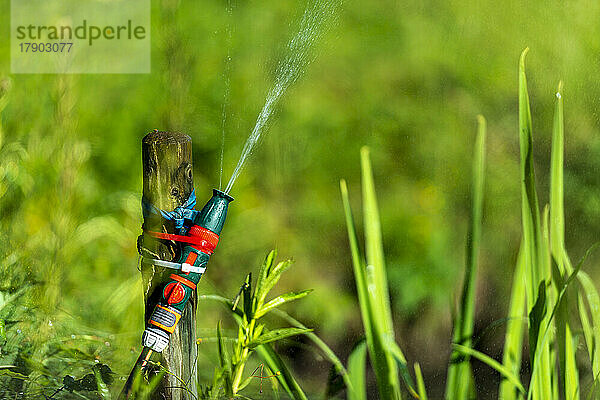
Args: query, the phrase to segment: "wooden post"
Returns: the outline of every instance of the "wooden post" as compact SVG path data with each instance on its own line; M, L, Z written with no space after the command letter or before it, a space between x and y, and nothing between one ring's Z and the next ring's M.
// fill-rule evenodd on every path
M181 133L162 132L155 130L144 137L142 141L143 185L143 197L151 204L160 209L170 211L183 204L193 190L192 157L192 142L190 137ZM173 375L167 374L153 398L171 400L180 400L197 398L197 376L196 317L197 296L195 292L187 305L175 331L171 335L169 345L162 353L162 365ZM143 266L141 271L144 288L145 310L145 320L148 320L161 295L162 286L173 271L161 267L151 266ZM175 261L177 247L175 242L165 243L143 234L138 240L138 246L143 255L168 261ZM147 215L142 226L146 230L168 233L176 233L173 222L165 220L155 215ZM177 377L187 383L187 391Z

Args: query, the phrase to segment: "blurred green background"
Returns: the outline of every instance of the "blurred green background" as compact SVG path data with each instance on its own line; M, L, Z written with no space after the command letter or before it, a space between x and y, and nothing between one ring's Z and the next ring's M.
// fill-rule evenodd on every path
M232 190L235 199L220 244L198 291L234 297L247 272L255 271L270 248L278 248L280 258L293 258L296 264L283 278L278 290L316 289L305 299L287 307L290 313L314 329L344 361L362 332L339 193L339 178L348 179L356 213L360 205L359 148L371 146L398 340L410 363L420 361L431 397L442 394L451 338L451 311L461 283L469 201L472 148L478 113L488 120L486 192L476 311L477 348L495 357L501 356L504 325L486 328L506 315L509 289L520 237L520 207L517 123L517 60L522 49L529 45L528 72L541 203L547 202L552 104L558 80L564 80L566 138L565 173L568 251L577 260L600 235L600 148L598 107L600 96L600 3L580 2L412 1L345 1L336 24L317 46L317 57L304 76L282 99L268 132ZM153 128L188 133L193 139L195 185L200 204L218 184L223 103L226 109L223 181L228 179L274 79L275 68L304 11L305 1L233 0L230 15L225 1L184 2L175 0L152 0L152 73L147 75L10 75L9 2L0 2L0 92L7 92L0 141L0 311L6 323L6 339L0 364L16 363L26 372L43 366L60 380L67 373L78 374L97 360L126 375L139 350L143 308L135 242L141 226L141 138ZM298 375L302 387L314 397L324 391L329 366L298 339L277 345ZM235 325L217 304L201 303L198 308L198 336L208 338L200 347L200 374L209 379L217 361L211 339L218 319L231 329ZM485 366L474 364L481 397L488 398L498 378ZM597 255L584 268L600 279ZM39 370L40 386L56 387L59 383L47 380ZM229 98L225 96L227 78L231 81Z

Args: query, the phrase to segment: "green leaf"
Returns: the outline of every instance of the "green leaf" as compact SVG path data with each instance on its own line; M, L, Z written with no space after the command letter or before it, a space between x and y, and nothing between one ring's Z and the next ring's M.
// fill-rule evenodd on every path
M263 324L258 324L254 330L254 333L253 338L258 338L262 333L264 329L265 325Z
M550 214L551 250L561 273L565 276L563 250L564 252L564 193L563 170L564 144L564 126L562 88L562 82L560 82L556 94L556 100L552 138L551 161Z
M546 287L545 282L541 281L539 285L538 292L538 297L534 305L529 313L529 326L530 324L529 346L531 353L531 359L534 360L535 349L537 349L537 342L539 338L542 321L543 321L546 314ZM531 366L535 369L535 364Z
M5 320L1 318L0 319L0 345L3 345L6 341L7 340L6 333Z
M246 278L245 282L242 289L243 294L243 298L244 304L243 303L244 313L248 322L253 318L253 309L252 286L252 275L253 274L249 273Z
M577 336L573 336L569 327L570 326L566 326L565 347L565 388L565 399L579 400L580 396L580 387L579 376L575 356L578 344Z
M220 320L217 324L218 353L219 355L220 366L226 368L230 365L230 359L228 351L224 340L222 335L221 328L221 323Z
M466 255L466 263L464 281L459 311L455 320L453 342L470 348L473 334L474 318L475 288L477 273L477 268L481 234L481 226L484 192L486 124L485 120L481 114L478 118L478 130L475 142L475 151L473 164L472 187L472 201L469 232L467 236ZM468 398L469 390L472 383L470 365L468 358L458 356L454 353L451 357L451 363L449 367L446 390L446 398L459 400Z
M347 387L351 389L352 385L348 376L348 373L342 363L332 350L328 347L326 343L322 340L313 332L309 332L304 335L315 344L320 349L323 354L324 358L331 362L335 366L337 371L342 377ZM285 320L292 325L299 328L307 328L302 323L294 318L284 311L276 309L273 312L277 315Z
M374 329L374 346L377 350L373 357L377 359L377 371L378 387L381 398L401 398L397 367L394 361L394 355L390 353L390 348L386 347L386 343L393 342L394 334L391 311L387 278L383 250L383 241L381 231L380 220L368 147L362 147L361 152L361 166L363 205L363 218L365 230L365 249L367 265L367 279L368 287L374 289L369 291L372 320L371 324ZM406 362L401 350L397 348L399 357Z
M587 256L592 249L589 249L585 256L578 264L566 281L563 283L557 299L550 315L545 325L543 332L541 345L535 345L536 349L542 348L546 344L552 323L553 320L558 311L563 307L563 302L568 289L569 289L570 285L577 277ZM539 368L539 360L541 355L541 351L536 351L534 362L532 363L533 367L532 373L535 373L536 368ZM539 332L537 337L540 337Z
M275 372L276 378L290 397L295 400L307 400L306 396L298 384L285 364L270 346L267 344L256 347L256 351L261 357L270 370Z
M587 273L581 270L583 264L592 251L598 247L600 243L594 243L586 252L574 270L578 271L577 276L582 289L578 294L577 298L578 302L578 309L583 332L588 350L589 357L592 365L592 371L595 377L600 376L600 349L598 349L598 343L600 343L600 298L592 280ZM570 260L565 251L563 251L565 271L573 271ZM590 322L584 299L585 296L592 312L592 322Z
M359 341L350 354L348 360L348 374L352 387L348 389L348 400L366 400L367 398L365 378L366 376L366 341L364 340Z
M419 363L415 363L414 366L415 374L417 381L418 394L418 398L421 400L427 400L428 398L426 392L425 386Z
M527 298L527 307L529 316L537 313L530 314L540 297L538 290L542 287L546 288L544 281L551 279L550 272L549 258L546 252L547 246L542 235L541 221L535 184L535 179L533 155L533 141L531 117L525 70L525 57L529 49L525 49L521 54L519 66L519 128L521 179L523 239L525 255L525 275ZM541 352L540 361L544 367L535 369L536 373L532 375L528 397L538 399L547 399L552 397L552 376L555 370L551 365L550 354L550 343L546 342L543 348L530 348L531 359L534 359L537 352ZM530 324L529 329L530 343L535 344L541 343L539 338L532 338L536 334L540 333L538 326Z
M210 394L209 396L210 400L218 400L221 393L221 389L224 385L226 373L226 369L221 367L215 367L212 385L209 392Z
M382 293L381 288L378 289L378 279L385 279L385 266L383 265L382 244L377 245L373 243L377 238L381 239L381 232L377 233L379 222L369 222L369 242L371 242L371 257L369 267L365 266L365 262L360 253L353 220L348 198L347 184L342 179L340 186L345 213L353 266L358 295L360 309L371 362L377 379L379 393L382 400L401 398L397 367L392 355L386 347L387 337L394 338L386 330L384 325L387 318L391 318L391 314L381 308L381 304L389 303L386 280L385 300L377 299L377 293ZM361 153L363 180L363 190L369 199L365 201L365 212L369 207L369 218L378 218L373 182L367 151L364 147ZM373 288L372 294L368 288ZM376 262L377 266L370 263ZM383 277L381 273L383 269Z
M555 303L555 305L547 321L542 338L541 344L536 345L536 350L533 364L532 375L535 375L540 368L540 359L543 354L540 349L544 349L549 335L553 319L557 311L561 308L562 304L561 304L570 285L577 277L580 272L583 264L591 252L596 246L596 244L589 249L568 278L564 283L559 294L558 298ZM559 395L557 394L558 389L556 386L552 389L557 393L553 396L556 398ZM550 369L554 362L549 366L543 363L543 368ZM528 397L532 397L532 391L530 391ZM574 394L578 394L577 389Z
M262 285L260 291L256 294L257 298L257 308L260 308L269 292L276 284L279 280L283 272L285 272L292 264L292 260L287 260L279 263L269 271L266 279Z
M292 399L303 400L307 398L283 362L267 343L253 348L263 359L271 371L279 372L277 379L285 391ZM199 295L199 300L212 300L220 302L230 311L235 318L238 324L242 324L243 313L239 309L232 310L232 300L216 295ZM303 328L298 330L295 334L302 333L307 333L312 335L311 330L307 328ZM255 333L260 333L262 325L259 324L255 329ZM257 340L260 341L265 338L265 334L260 336ZM276 332L276 340L283 338L283 336L279 336ZM230 385L231 379L228 375L228 384Z
M578 279L580 283L591 312L592 319L591 323L587 317L587 313L583 299L579 300L580 315L588 352L591 361L593 376L600 376L600 298L592 280L584 271L580 271L578 275Z
M566 276L573 272L569 262L564 262L568 257L565 249L564 236L564 181L563 177L564 161L564 126L563 105L562 82L559 82L556 97L553 129L552 136L550 197L550 244L552 256L561 275ZM568 307L569 299L566 293L557 322L559 329L557 333L560 353L560 369L564 371L563 384L565 391L564 395L566 399L578 400L580 396L578 371L576 365L576 348L573 344L578 340L573 337L569 320ZM581 293L576 296L581 300Z
M341 179L340 184L340 188L345 214L346 223L351 252L353 269L363 324L368 344L373 335L372 330L372 320L370 300L368 292L366 277L366 266L363 258L360 252L350 205L346 181Z
M453 344L453 348L460 352L471 356L476 358L482 362L486 364L501 374L505 378L509 380L520 392L524 394L525 390L518 377L510 371L497 361L485 354L478 351L474 349L456 344Z
M258 298L263 291L263 286L266 280L269 270L270 270L277 255L277 250L272 250L267 256L260 269L254 295L253 309L256 310L258 306L257 302Z
M540 275L540 254L541 230L539 209L535 185L533 157L533 145L531 117L525 70L525 58L529 49L525 48L521 55L519 66L519 130L521 165L521 178L523 239L526 252L526 271L528 311L532 309L538 297L536 290L542 279Z
M409 393L414 397L418 397L418 395L414 388L414 383L410 374L405 357L397 344L390 339L386 345L389 351L395 359L397 363L399 370L401 376Z
M254 339L247 345L251 349L264 344L283 339L288 337L306 333L312 331L312 329L304 328L280 328L282 329L277 329L266 332L261 335L256 339Z
M517 264L514 272L511 293L507 327L504 346L503 363L504 367L514 375L518 377L521 368L522 350L522 345L524 329L524 315L526 299L525 294L525 262L524 257L523 244L521 244ZM504 378L500 384L499 398L505 400L514 400L522 398L522 394L512 382Z
M11 378L23 380L25 380L29 379L29 377L20 373L12 371L8 368L17 368L14 366L4 366L0 368L0 376L7 376Z
M361 151L362 184L364 208L363 209L363 215L365 231L365 245L367 265L372 266L375 285L372 300L374 315L379 326L385 334L394 337L387 278L385 268L385 262L383 252L383 242L381 231L380 220L368 148L364 146Z
M277 307L284 304L304 297L310 293L312 289L302 291L298 292L292 292L281 295L275 298L268 302L258 309L254 318L258 319Z

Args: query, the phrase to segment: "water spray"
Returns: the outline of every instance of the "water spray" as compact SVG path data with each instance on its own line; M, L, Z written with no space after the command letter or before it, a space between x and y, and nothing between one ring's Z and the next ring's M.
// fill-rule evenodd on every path
M129 398L133 379L147 368L151 357L154 352L160 353L168 346L170 336L174 331L193 292L206 269L206 266L218 243L220 234L226 218L229 203L234 200L231 196L217 189L213 189L213 196L200 211L185 209L188 218L184 220L185 225L179 230L187 234L179 235L148 231L143 232L159 240L168 240L184 244L177 262L170 262L162 260L144 257L141 262L178 270L170 275L169 279L163 287L160 301L156 305L148 321L142 336L143 349L124 388L122 397Z
M278 103L289 87L295 83L303 74L315 57L314 46L328 31L337 18L337 12L343 0L310 0L300 22L299 30L295 34L288 42L286 56L279 61L275 73L276 78L273 86L268 93L264 104L257 118L255 125L244 146L239 160L225 189L225 193L229 193L251 154L265 131Z

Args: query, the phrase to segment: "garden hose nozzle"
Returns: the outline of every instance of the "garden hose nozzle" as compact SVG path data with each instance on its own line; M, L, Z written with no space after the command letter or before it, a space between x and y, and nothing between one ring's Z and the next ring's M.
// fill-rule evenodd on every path
M206 268L206 265L216 246L225 221L228 207L233 198L226 193L213 188L213 196L199 212L195 211L186 235L175 235L156 232L145 232L159 239L174 240L185 244L181 252L178 262L169 262L161 260L145 259L143 261L159 266L178 269L179 271L170 275L162 290L161 298L148 321L142 337L142 342L144 349L140 357L141 367L145 367L153 351L161 352L168 346L170 334L173 333L181 317L186 305Z

